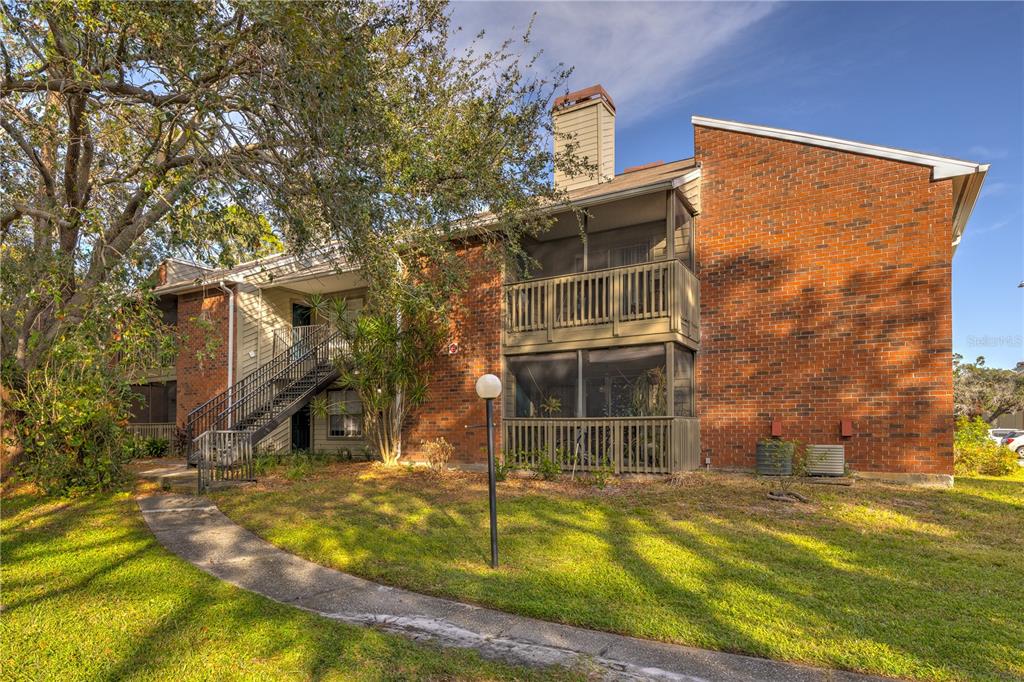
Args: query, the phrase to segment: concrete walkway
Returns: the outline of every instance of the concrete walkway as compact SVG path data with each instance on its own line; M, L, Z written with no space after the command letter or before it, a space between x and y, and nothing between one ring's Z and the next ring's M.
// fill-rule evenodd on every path
M444 646L476 649L483 656L516 664L577 666L601 672L607 680L677 680L695 682L784 680L788 682L882 680L856 674L655 642L547 622L388 587L314 564L277 548L229 520L208 499L167 493L137 499L145 520L159 541L169 550L216 577L279 602L289 604L335 620L376 628Z

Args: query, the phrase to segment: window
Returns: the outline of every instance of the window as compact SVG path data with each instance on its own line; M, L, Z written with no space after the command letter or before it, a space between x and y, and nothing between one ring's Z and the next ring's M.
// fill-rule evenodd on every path
M353 438L362 436L362 425L363 409L356 392L352 390L331 390L327 392L328 404L328 438Z
M507 357L507 364L515 389L506 393L509 398L514 397L514 405L505 404L510 413L517 417L576 417L578 368L576 352L555 353Z
M694 355L693 351L676 343L673 348L674 354L674 398L675 416L695 416L694 405Z
M666 382L665 347L660 344L611 349L582 351L581 355L585 408L585 416L590 417L638 417L666 415Z
M157 298L157 307L160 312L162 323L173 328L177 325L178 312L177 307L178 301L178 297L173 295L170 295Z
M170 423L176 421L176 381L133 386L132 389L135 395L132 403L130 423Z
M668 414L668 383L666 344L657 344L543 354L512 356L506 358L510 384L505 403L506 414L521 418L569 418L581 416L591 418L664 416ZM680 396L685 389L681 384L674 395ZM692 368L687 379L679 383L689 386Z

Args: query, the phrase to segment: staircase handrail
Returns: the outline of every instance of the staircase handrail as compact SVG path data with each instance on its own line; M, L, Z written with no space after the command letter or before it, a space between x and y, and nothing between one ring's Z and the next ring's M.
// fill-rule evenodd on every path
M273 393L268 394L268 389L282 378L287 378L289 385L307 375L319 365L332 359L328 355L331 350L339 347L340 333L324 326L322 330L317 330L312 343L308 337L281 352L259 368L241 380L189 412L186 425L191 440L205 431L228 428L238 421L236 417L243 406L249 406L257 396L273 400ZM316 358L315 365L307 367L309 358ZM297 355L295 347L300 345L304 346ZM297 376L295 370L300 368L301 372Z
M226 401L229 393L233 388L236 392L240 392L251 384L255 383L261 374L272 367L277 366L290 355L293 349L289 346L277 354L273 356L256 370L239 380L231 387L220 392L191 410L188 414L187 418L187 422L192 421L193 416L203 410L216 401L221 400Z

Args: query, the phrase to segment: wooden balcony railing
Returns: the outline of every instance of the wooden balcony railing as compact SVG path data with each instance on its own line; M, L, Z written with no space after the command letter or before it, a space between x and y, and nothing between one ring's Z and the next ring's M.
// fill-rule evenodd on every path
M507 345L529 345L580 339L581 333L612 336L676 332L697 343L699 339L699 283L695 275L676 259L513 283L505 286L505 332Z
M128 423L127 430L135 436L143 438L159 438L166 439L173 443L175 438L176 424L172 422L165 423Z
M519 466L533 466L542 457L553 459L565 470L587 471L609 466L615 473L660 474L699 468L700 461L699 420L692 417L625 417L620 418L507 418L503 420L504 427L502 447L507 460Z

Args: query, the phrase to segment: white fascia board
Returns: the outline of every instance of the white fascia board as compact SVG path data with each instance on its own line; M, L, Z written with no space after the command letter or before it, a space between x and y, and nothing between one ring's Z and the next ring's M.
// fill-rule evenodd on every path
M818 135L802 132L698 116L690 118L693 125L719 129L784 140L920 165L932 167L932 180L938 180L987 171L990 165L956 159Z
M698 167L673 180L673 187L677 188L693 180L701 178L701 169Z

